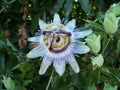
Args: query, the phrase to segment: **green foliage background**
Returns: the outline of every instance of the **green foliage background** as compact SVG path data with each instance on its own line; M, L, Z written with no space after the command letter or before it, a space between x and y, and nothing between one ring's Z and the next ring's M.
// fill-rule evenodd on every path
M40 58L32 59L29 60L26 56L26 55L31 49L32 45L28 42L27 41L27 37L33 36L35 32L39 29L38 22L39 19L42 19L46 21L51 21L53 17L54 13L59 13L61 17L65 19L66 20L70 20L74 17L77 21L77 27L81 27L80 30L82 30L87 27L92 28L95 34L100 34L101 36L101 49L100 53L102 52L107 43L109 36L105 32L102 24L106 10L111 11L113 10L109 7L112 5L119 2L119 0L78 0L64 0L1 0L0 3L0 90L45 90L51 75L53 69L52 65L48 70L45 75L41 76L38 73L41 62ZM79 65L81 69L81 71L77 74L73 72L70 66L67 66L64 75L61 77L56 74L58 73L54 73L49 88L49 90L115 90L120 89L120 29L119 27L117 33L114 34L104 53L103 58L104 56L104 62L103 66L94 70L91 61L90 56L94 55L92 54L94 53L89 53L85 55L79 55L79 57L76 57ZM120 14L116 16L119 18ZM83 21L85 20L89 20L87 22ZM21 43L18 41L22 39ZM119 26L120 28L120 24L119 22Z

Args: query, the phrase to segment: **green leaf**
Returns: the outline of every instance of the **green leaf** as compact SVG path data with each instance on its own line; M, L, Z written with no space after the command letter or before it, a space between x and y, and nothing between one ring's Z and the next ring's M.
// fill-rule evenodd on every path
M65 15L66 21L69 17L69 15L72 8L73 0L66 0L64 7L65 11Z
M111 74L111 73L107 67L101 67L101 70L106 73Z
M89 7L90 9L89 4L89 0L78 0L80 3L82 8L85 12L86 13L90 12L89 11Z
M13 51L17 51L17 50L9 40L7 38L7 46L10 46L11 47Z
M0 41L0 48L2 48L6 46L5 44L6 43L1 40Z
M6 89L11 90L15 90L15 82L9 77L7 77L3 76L3 80L2 81L4 85L6 88Z
M24 86L26 86L30 83L32 83L32 81L31 80L28 80L24 81Z
M87 89L88 90L97 90L94 84L93 85L89 85Z
M85 40L90 48L91 51L96 54L100 51L101 47L100 40L100 34L98 37L97 35L92 33L92 34L89 35Z
M96 66L101 67L103 65L104 61L103 57L100 53L99 55L94 57L94 56L91 57L93 66L98 65Z
M5 60L4 55L0 54L0 72L4 70L5 64Z
M104 89L102 90L117 90L117 86L113 86L108 83L105 83Z
M40 18L41 12L38 12L35 16L32 21L31 30L31 34L33 34L36 30L37 28L38 30L38 21Z
M55 5L53 10L53 14L59 11L61 7L62 7L65 0L58 0L57 4Z
M117 45L117 53L120 53L120 40L118 40Z
M119 16L120 14L120 1L119 3L111 5L109 9L108 9L106 13L108 13L112 12L117 16Z
M0 90L2 90L2 78L0 76Z
M101 67L101 71L104 73L113 77L120 83L120 79L117 75L113 73L106 67Z
M10 54L8 60L7 58L6 68L5 66L5 71L8 73L10 73L13 69L18 63L18 59L17 59L16 55Z
M87 22L92 26L98 29L103 31L104 30L103 26L93 21L89 20L84 20Z

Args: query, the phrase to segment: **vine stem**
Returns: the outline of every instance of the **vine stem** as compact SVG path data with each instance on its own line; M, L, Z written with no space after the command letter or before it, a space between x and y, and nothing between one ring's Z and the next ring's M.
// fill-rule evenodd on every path
M45 90L48 90L52 79L53 78L54 70L53 70L50 77L47 85Z
M97 82L100 83L100 68L98 68L98 78Z
M111 35L108 40L106 45L101 54L103 55L108 45L109 44L112 37Z

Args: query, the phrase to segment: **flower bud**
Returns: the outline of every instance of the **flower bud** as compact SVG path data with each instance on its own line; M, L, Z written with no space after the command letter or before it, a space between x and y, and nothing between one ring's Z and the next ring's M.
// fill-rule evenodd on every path
M101 67L103 65L104 61L103 57L100 53L99 55L95 57L91 57L93 66Z
M120 14L120 3L115 4L111 5L109 9L108 8L107 13L113 12L116 16L119 16Z
M116 17L114 13L107 13L105 16L104 22L103 23L105 31L107 34L113 34L117 31L118 27L118 23L119 19Z
M100 43L100 35L98 35L98 36L94 34L90 34L85 40L93 53L97 54L100 50L100 46L101 48Z

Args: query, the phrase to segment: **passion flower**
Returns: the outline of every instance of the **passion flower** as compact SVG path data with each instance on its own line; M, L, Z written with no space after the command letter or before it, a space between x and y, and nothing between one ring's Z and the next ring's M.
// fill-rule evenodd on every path
M85 45L85 43L78 40L79 38L83 38L93 32L91 31L93 30L79 31L75 31L75 28L76 20L74 19L66 23L65 25L61 23L61 22L60 18L58 14L55 14L54 16L53 23L48 23L50 24L45 23L43 20L39 20L39 24L41 31L40 29L39 35L34 37L28 38L28 41L37 43L38 45L38 46L31 50L27 55L28 58L32 58L41 57L39 56L43 57L43 58L39 72L40 75L43 75L51 64L53 63L54 68L55 66L55 70L61 77L65 71L66 62L67 63L69 63L73 70L77 73L80 71L78 64L75 59L75 54L84 54L90 51L89 47Z

